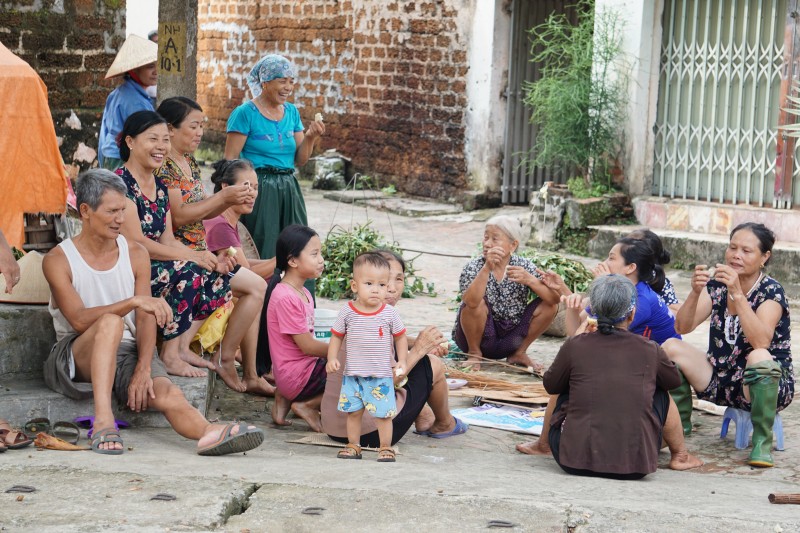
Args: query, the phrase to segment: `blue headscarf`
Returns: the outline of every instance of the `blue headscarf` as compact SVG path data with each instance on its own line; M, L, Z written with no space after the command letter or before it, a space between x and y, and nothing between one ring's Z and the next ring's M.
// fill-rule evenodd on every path
M253 95L253 98L257 98L262 92L262 83L271 81L279 78L296 77L296 68L289 60L282 56L275 54L270 54L265 56L259 61L255 65L247 76L247 83Z

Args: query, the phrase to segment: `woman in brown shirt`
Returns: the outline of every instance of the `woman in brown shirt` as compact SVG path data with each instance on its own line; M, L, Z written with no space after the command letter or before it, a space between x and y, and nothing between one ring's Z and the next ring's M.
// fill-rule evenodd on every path
M576 335L565 342L553 363L544 376L544 385L551 397L545 429L538 443L517 448L526 453L541 453L550 450L561 468L571 474L607 477L619 479L639 479L656 470L658 453L664 437L672 455L669 468L683 470L700 466L703 462L687 453L677 410L667 391L679 385L681 381L676 367L657 344L626 330L635 313L636 290L632 283L621 275L606 275L595 280L589 290L591 305L591 331ZM580 296L567 301L573 307L580 305Z

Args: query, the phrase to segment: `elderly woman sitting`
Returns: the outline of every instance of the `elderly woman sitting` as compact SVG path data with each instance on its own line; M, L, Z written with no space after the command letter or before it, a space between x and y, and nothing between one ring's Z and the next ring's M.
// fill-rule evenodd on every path
M611 274L597 278L588 289L591 302L591 319L585 333L580 333L565 342L544 377L544 385L551 397L546 414L543 433L537 443L518 445L517 450L531 454L552 454L559 466L569 474L626 479L639 479L656 470L658 453L662 445L662 435L672 454L670 469L684 470L701 466L703 462L687 452L676 406L667 391L678 386L681 380L677 369L659 345L627 330L634 318L637 292L633 284L621 275ZM581 296L574 295L565 299L569 308L581 307Z
M500 215L487 220L484 233L482 256L472 260L464 267L460 279L462 303L457 315L453 336L460 349L469 354L469 361L475 369L479 369L482 358L495 359L507 358L508 362L528 367L535 365L526 353L528 348L551 324L556 314L560 296L541 281L534 262L514 254L520 245L522 232L519 222L515 218Z

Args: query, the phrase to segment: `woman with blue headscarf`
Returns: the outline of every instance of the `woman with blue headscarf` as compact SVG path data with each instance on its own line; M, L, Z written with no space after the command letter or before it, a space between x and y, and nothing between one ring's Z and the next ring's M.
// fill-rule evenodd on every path
M225 159L243 158L252 162L258 175L259 194L252 213L241 218L251 234L263 260L274 257L277 237L284 228L293 224L307 225L307 212L300 187L294 175L295 168L304 165L311 155L316 142L326 130L320 116L305 130L296 106L287 101L293 90L297 71L292 63L280 55L270 54L261 59L253 68L246 79L254 98L234 109L228 120Z

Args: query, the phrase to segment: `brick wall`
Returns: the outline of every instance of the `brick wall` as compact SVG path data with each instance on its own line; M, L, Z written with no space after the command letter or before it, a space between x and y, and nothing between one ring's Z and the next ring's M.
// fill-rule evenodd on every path
M0 42L32 66L47 85L49 102L63 158L73 178L79 171L90 167L96 158L97 139L103 107L107 96L118 82L103 78L125 36L125 0L21 0L17 1L0 1Z
M468 187L464 160L467 57L468 44L462 36L468 34L471 1L455 0L401 1L393 0L308 0L303 1L209 0L199 6L198 35L198 98L209 116L208 141L224 142L225 121L232 110L250 95L245 82L246 73L263 54L281 53L296 63L300 72L293 99L306 123L318 112L325 114L328 133L321 147L335 147L353 159L356 170L393 182L402 191L438 198L451 198Z

